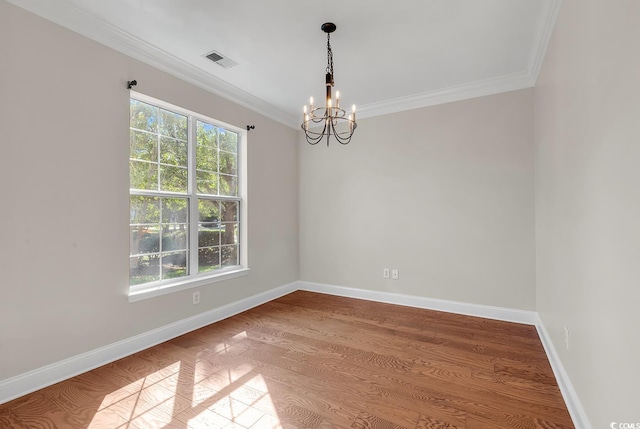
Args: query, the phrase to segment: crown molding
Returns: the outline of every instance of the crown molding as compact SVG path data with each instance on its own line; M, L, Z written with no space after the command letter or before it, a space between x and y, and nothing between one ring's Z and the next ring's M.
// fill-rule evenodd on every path
M124 54L140 61L253 111L290 127L298 128L297 118L250 94L222 80L131 34L63 0L6 0L10 3L22 8Z
M469 83L452 87L391 99L359 106L357 115L361 118L372 117L425 107L490 95L533 87L534 83L528 73L518 73Z
M528 67L529 73L534 86L536 82L544 61L549 43L561 8L562 0L550 0L546 5L545 11L538 25L535 35L537 36L534 40Z
M89 38L201 88L296 130L299 126L298 118L243 90L226 82L143 40L119 28L80 9L64 0L6 0L9 2ZM537 80L561 5L561 0L548 0L538 25L527 69L521 72L503 76L386 100L359 106L358 113L360 118L367 118L484 96L533 87Z

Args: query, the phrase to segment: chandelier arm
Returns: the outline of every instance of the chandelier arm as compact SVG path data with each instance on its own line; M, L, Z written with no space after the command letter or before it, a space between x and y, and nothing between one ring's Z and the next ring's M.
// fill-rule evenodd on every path
M305 133L306 135L307 141L311 142L315 142L312 144L315 144L319 142L324 136L324 134L322 133L316 132L312 132L308 129Z
M339 133L334 127L334 136L337 141L342 144L345 145L349 143L353 134L354 133L344 131L346 132Z
M314 145L318 143L322 140L325 135L327 127L326 126L326 120L325 122L325 126L324 126L322 131L320 132L315 131L307 129L303 129L305 130L306 139L308 143Z
M319 137L313 137L308 134L306 134L306 139L308 144L315 145L321 141L324 136L322 135L317 136Z
M349 134L348 137L342 137L338 134L335 134L335 137L338 142L343 145L346 145L350 143L351 139L353 134Z

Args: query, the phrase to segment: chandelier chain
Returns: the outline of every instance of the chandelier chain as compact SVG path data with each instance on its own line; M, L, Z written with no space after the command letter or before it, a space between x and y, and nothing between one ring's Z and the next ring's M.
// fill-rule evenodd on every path
M331 85L333 86L334 82L333 80L334 72L333 55L330 43L330 33L328 33L327 36L327 67L326 72L330 74L331 76Z

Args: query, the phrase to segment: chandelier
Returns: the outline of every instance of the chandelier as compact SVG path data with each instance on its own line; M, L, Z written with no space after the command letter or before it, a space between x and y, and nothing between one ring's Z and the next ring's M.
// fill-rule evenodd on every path
M355 115L355 103L352 107L351 113L347 114L345 110L340 107L340 93L336 90L335 99L332 96L332 89L334 85L334 73L333 56L330 43L330 34L336 30L336 25L333 23L325 23L320 27L327 35L327 63L325 79L326 91L325 107L314 107L313 97L310 98L309 106L304 105L303 120L301 127L305 133L307 142L313 145L317 144L326 136L327 145L328 147L331 134L338 142L344 145L348 144L351 140L353 133L357 126Z

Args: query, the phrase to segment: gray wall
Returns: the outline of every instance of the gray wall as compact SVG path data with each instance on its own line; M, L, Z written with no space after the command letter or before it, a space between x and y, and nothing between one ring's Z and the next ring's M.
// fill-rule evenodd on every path
M537 309L542 318L594 428L606 428L613 422L640 422L640 333L640 131L640 3L636 0L564 0L535 92L537 279ZM563 338L564 325L570 330L570 349L566 350Z
M533 90L524 90L362 120L351 144L343 147L333 141L328 149L324 142L312 147L300 141L300 272L301 280L359 288L529 310L535 308L533 116ZM384 267L400 269L400 280L384 280L381 275Z
M177 79L0 0L0 182L2 186L2 205L0 209L0 380L103 346L190 316L298 280L297 132ZM249 258L251 271L248 276L201 287L201 305L191 305L191 290L128 304L128 92L125 81L136 78L138 91L240 127L256 124L248 140Z

